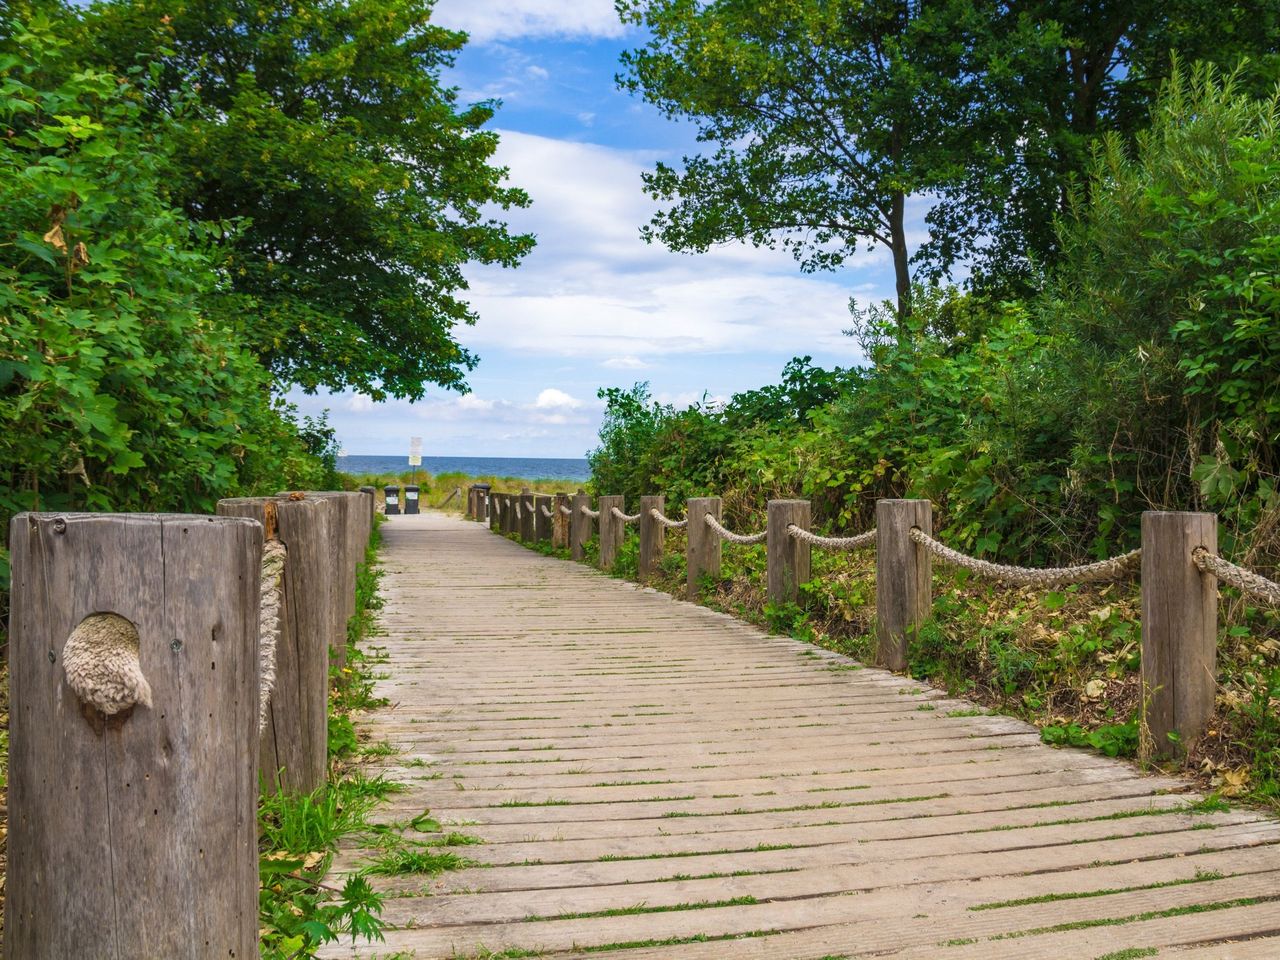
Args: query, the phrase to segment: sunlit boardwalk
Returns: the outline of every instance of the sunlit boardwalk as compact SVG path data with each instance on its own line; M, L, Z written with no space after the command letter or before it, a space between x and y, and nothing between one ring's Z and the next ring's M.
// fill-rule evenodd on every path
M394 518L383 528L386 606L381 617L389 661L377 689L391 704L368 717L364 729L399 752L370 766L407 785L379 813L418 840L431 839L408 825L426 810L443 827L483 842L447 848L470 864L441 874L378 877L390 929L384 944L330 947L322 956L444 958L590 955L633 958L1062 958L1259 958L1280 956L1280 826L1251 812L1219 810L1173 780L1143 775L1131 764L1043 745L1028 724L979 712L930 688L787 638L770 637L733 619L523 548L474 523L430 515ZM358 867L377 851L348 850L334 869Z

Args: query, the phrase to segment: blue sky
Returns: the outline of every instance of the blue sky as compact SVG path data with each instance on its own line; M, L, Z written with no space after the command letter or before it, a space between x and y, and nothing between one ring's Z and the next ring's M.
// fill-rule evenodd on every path
M690 126L672 122L615 87L619 54L641 38L619 23L610 0L439 0L436 21L472 34L448 79L468 101L496 97L504 101L493 125L503 136L497 159L532 197L532 208L510 215L512 228L537 234L539 247L516 270L476 267L466 270L479 322L459 331L459 340L481 357L466 396L433 388L422 402L374 402L354 394L290 395L304 413L327 409L347 454L405 454L410 435L423 437L426 455L579 457L594 445L601 410L597 389L648 380L655 398L683 406L705 395L723 397L773 381L791 356L809 354L822 365L851 365L861 360L855 341L841 334L848 325L848 299L879 300L892 295L892 274L886 253L868 250L836 273L803 275L789 254L737 245L694 256L643 243L638 232L656 207L642 192L639 174L660 158L672 162L697 149Z

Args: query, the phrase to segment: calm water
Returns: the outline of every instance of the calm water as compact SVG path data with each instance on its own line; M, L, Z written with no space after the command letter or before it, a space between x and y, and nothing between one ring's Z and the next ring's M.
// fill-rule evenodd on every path
M469 457L424 457L420 470L433 474L460 472L470 476L490 476L529 479L558 479L582 483L590 477L590 470L586 459ZM338 471L354 474L399 474L410 470L406 456L340 456L337 460Z

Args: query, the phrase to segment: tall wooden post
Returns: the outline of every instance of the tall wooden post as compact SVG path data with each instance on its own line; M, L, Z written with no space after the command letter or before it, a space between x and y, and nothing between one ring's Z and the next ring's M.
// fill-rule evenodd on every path
M811 546L791 536L786 529L792 524L807 531L810 527L811 502L804 500L770 500L767 509L767 599L774 604L795 602L799 595L799 585L810 580Z
M209 516L27 513L11 521L12 577L10 660L10 734L5 945L7 957L36 960L108 955L119 960L254 958L258 953L257 767L258 763L258 625L262 527L252 520Z
M572 512L570 519L570 546L571 558L576 561L583 561L585 554L585 546L592 534L592 519L583 512L583 508L590 508L591 500L590 496L584 493L578 493L571 497L570 507Z
M336 575L333 589L334 633L330 640L331 650L330 661L339 667L345 666L347 652L348 624L355 612L357 568L364 560L368 546L370 533L369 520L362 494L342 491L307 491L299 493L284 492L278 496L287 499L295 497L332 500L332 511L329 524L331 541L330 562L335 565Z
M491 531L496 532L502 532L502 510L503 504L502 499L503 495L492 491L489 495L489 523Z
M539 543L550 543L552 536L553 516L548 516L544 511L550 512L553 508L553 498L548 495L535 495L534 500L535 540Z
M932 534L932 506L929 500L878 500L877 504L876 605L877 664L895 671L904 671L907 664L907 646L919 628L931 615L931 558L925 548L910 539L911 527L918 527L927 534Z
M1217 517L1210 513L1148 511L1141 516L1142 546L1141 575L1142 613L1141 660L1143 685L1143 717L1154 753L1161 757L1179 756L1192 747L1202 735L1214 709L1216 685L1217 608L1217 577L1201 573L1191 557L1197 547L1217 552Z
M708 498L691 498L686 503L687 531L687 578L686 585L687 597L692 600L698 596L701 578L705 575L718 578L721 569L722 545L720 538L706 525L705 516L710 513L718 522L721 518L722 502L720 497Z
M503 494L503 517L502 530L504 534L512 534L518 532L517 501L517 495L511 494Z
M531 543L535 540L536 532L535 499L530 489L525 487L519 497L520 507L519 535L521 540L526 543Z
M599 523L599 551L598 566L605 571L610 571L615 566L625 533L625 522L613 514L613 508L624 511L624 497L617 495L607 495L598 497Z
M662 514L665 509L665 498L661 495L641 496L640 503L639 536L640 544L638 575L642 582L651 579L658 571L662 556L665 536L665 527L650 514L655 509Z
M553 525L552 546L557 549L568 549L570 541L570 516L565 515L561 507L568 509L571 505L570 498L567 493L559 492L554 495L553 516Z
M259 778L269 792L309 793L324 782L327 765L327 724L329 644L332 628L332 587L335 571L332 565L330 519L334 503L321 497L296 501L260 497L219 500L217 515L252 518L262 524L267 539L278 539L286 550L274 668L275 679L259 744Z

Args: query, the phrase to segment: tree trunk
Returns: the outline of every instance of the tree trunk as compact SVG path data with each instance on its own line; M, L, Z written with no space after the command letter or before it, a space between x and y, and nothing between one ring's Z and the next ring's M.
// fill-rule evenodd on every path
M905 217L905 195L897 191L892 197L890 215L890 238L896 282L897 310L899 327L902 328L911 314L911 282L908 247L906 242L904 221Z

